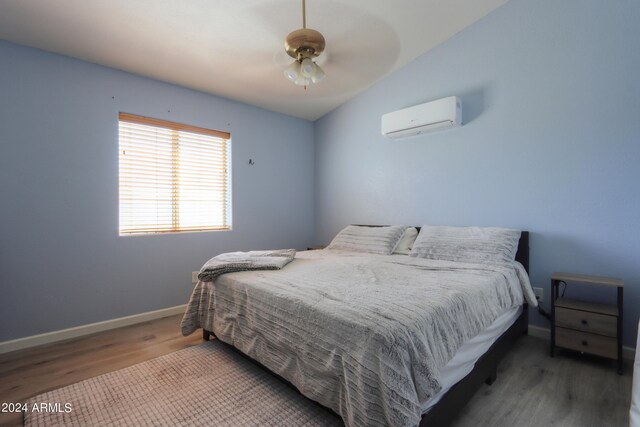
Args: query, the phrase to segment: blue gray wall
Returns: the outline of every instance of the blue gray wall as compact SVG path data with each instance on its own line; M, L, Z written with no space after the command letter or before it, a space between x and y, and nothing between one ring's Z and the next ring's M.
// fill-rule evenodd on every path
M531 230L531 276L534 284L545 288L548 302L549 273L560 271L619 276L625 280L625 345L634 345L640 306L640 48L640 3L636 0L513 0L315 123L316 157L315 205L317 242L328 242L339 229L349 223L386 223L502 226ZM464 127L403 140L391 141L380 135L380 116L385 113L450 95L459 95L463 104ZM610 299L606 293L591 291L589 298ZM532 314L532 322L545 326L549 325L536 314ZM568 292L578 294L574 285Z
M388 223L510 226L531 230L532 282L548 291L549 274L556 269L625 278L626 345L633 345L640 308L640 226L640 80L636 77L640 68L640 4L634 0L603 1L599 0L512 0L492 14L379 83L314 124L231 101L79 61L0 41L0 341L182 304L191 290L189 275L209 257L224 251L293 246L301 249L312 243L326 243L343 226L350 223ZM221 232L118 237L117 116L119 110L233 132L234 231ZM458 129L393 142L379 135L381 114L449 95L462 98L465 125ZM590 292L591 299L611 299L607 293ZM533 313L532 321L546 327L545 321Z
M304 248L313 242L313 123L76 60L0 41L0 341L51 331L182 304L187 301L191 288L191 271L198 270L206 259L225 251L283 247ZM232 132L233 143L233 231L118 237L118 115L121 111ZM254 166L247 165L249 157L256 161Z

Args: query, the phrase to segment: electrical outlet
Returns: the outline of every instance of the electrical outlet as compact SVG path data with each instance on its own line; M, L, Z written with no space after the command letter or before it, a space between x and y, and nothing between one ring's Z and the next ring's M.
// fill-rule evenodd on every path
M533 290L537 300L538 300L538 303L542 303L543 301L543 288L539 287L533 287Z
M197 283L198 281L198 277L199 271L193 271L192 274L191 280L193 284Z

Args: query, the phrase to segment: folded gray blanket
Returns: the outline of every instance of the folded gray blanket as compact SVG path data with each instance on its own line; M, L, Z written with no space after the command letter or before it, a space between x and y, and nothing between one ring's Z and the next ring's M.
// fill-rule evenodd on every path
M212 258L205 263L198 274L198 279L202 281L213 281L222 274L241 271L256 270L276 270L280 269L293 260L296 254L296 249L281 249L281 250L238 252L223 253Z

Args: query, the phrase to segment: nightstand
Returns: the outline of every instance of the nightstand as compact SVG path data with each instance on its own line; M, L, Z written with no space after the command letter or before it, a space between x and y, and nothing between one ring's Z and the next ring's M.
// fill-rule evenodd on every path
M622 374L623 289L624 283L622 279L607 277L592 276L563 273L552 273L551 278L551 332L550 355L554 357L556 347L560 347L613 359L617 359L618 373ZM559 287L564 281L589 285L609 287L617 290L617 304L609 304L593 303L560 297Z

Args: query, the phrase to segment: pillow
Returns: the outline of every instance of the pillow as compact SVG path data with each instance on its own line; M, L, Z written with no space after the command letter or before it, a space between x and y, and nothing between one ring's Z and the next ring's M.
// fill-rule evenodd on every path
M418 234L417 228L413 227L408 227L404 232L401 238L396 245L393 251L394 254L400 254L409 255Z
M349 225L339 232L326 249L336 249L377 254L390 255L398 242L402 236L406 226L395 226L373 227Z
M424 225L421 229L409 256L438 260L456 261L474 263L501 264L514 262L521 232L519 230L491 227L458 227L428 226Z

